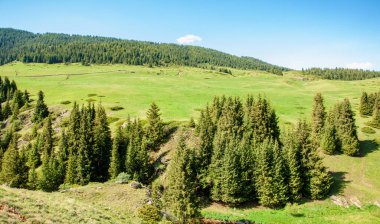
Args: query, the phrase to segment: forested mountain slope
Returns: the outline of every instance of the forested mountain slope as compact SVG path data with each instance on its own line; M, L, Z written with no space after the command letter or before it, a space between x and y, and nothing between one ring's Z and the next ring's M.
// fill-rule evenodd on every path
M252 69L272 72L278 74L289 69L282 67L273 65L251 57L240 57L218 51L211 49L201 47L139 41L127 40L104 37L73 35L52 33L40 34L35 34L30 32L8 28L0 28L0 65L8 63L16 60L24 62L53 63L60 63L81 62L85 64L93 63L97 64L116 63L135 65L141 65L146 64L154 66L171 65L179 65L199 67L212 66L219 66L243 69Z

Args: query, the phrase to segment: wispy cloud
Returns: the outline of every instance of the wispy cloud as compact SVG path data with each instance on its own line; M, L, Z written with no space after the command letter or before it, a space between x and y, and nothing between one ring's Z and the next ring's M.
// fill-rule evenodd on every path
M369 62L354 62L346 65L347 68L356 69L371 69L373 68L373 64Z
M202 38L198 36L191 34L187 34L189 35L186 35L177 39L176 38L177 43L182 44L188 44L190 43L202 41Z

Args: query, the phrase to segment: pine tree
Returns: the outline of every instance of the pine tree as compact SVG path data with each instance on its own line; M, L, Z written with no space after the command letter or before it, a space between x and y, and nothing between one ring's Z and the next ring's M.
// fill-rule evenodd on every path
M146 136L148 143L148 147L153 150L154 150L159 146L163 139L164 135L163 125L160 113L160 110L157 105L153 102L150 107L146 114L148 123L146 129Z
M38 99L36 105L32 119L33 122L36 123L40 122L41 121L49 115L49 113L48 108L44 102L44 93L41 91L39 91L38 95Z
M197 188L196 162L194 151L188 148L185 144L183 138L181 138L174 156L168 168L168 183L164 193L164 205L177 219L178 223L190 223L195 218L199 217L200 213L199 203L200 201L196 192Z
M122 167L123 162L121 153L122 151L121 147L123 147L122 140L123 140L121 131L121 127L119 127L113 140L113 143L111 157L110 161L109 174L111 178L111 179L115 179L119 173L123 172Z
M326 121L326 123L323 130L320 145L321 149L325 152L324 153L331 155L334 154L337 148L337 141L336 132L333 119L333 114L332 116L331 111Z
M311 156L310 160L313 160L313 166L311 170L309 171L310 179L309 189L310 193L310 198L313 199L322 199L327 196L331 188L332 184L332 178L323 164L322 159L318 156L316 152L314 152Z
M132 124L131 131L130 140L127 151L128 151L125 164L127 173L133 177L133 179L143 182L147 182L147 173L146 173L149 169L150 164L149 163L149 157L146 145L144 138L144 134L142 126L140 120L135 120Z
M77 183L77 177L76 179L77 174L78 156L79 146L81 135L80 131L81 127L81 117L78 106L75 102L74 105L70 115L70 118L68 127L67 132L68 148L69 156L68 158L66 171L65 182L68 183L72 184Z
M372 120L370 121L370 125L373 127L380 129L380 96L379 96L376 101L374 106Z
M93 147L91 163L92 167L92 181L106 181L108 178L108 172L112 147L112 142L110 128L109 130L105 109L99 104L96 112L94 124L94 147Z
M235 200L226 195L231 195L228 188L225 183L226 179L236 181L238 178L234 172L238 172L238 168L235 169L229 174L223 171L230 166L231 160L238 159L235 161L239 161L239 157L228 150L234 150L238 147L237 143L241 141L243 133L243 109L239 98L234 98L229 97L224 104L221 115L218 122L213 145L213 154L211 158L210 171L210 178L212 181L211 196L213 200L231 203L235 203ZM235 194L238 195L238 189L234 188ZM224 161L228 161L228 163L224 163Z
M257 166L255 171L256 185L259 201L263 205L269 207L281 207L285 205L288 200L288 189L286 181L286 166L283 154L278 144L267 140L263 142L257 152Z
M297 136L294 130L290 130L284 134L284 141L283 139L284 146L283 150L286 155L286 158L288 173L289 197L290 201L295 202L299 201L302 197L302 192L304 183L303 182L302 166L301 155L301 149L297 143L297 139L293 137Z
M43 129L41 135L41 146L40 150L44 153L46 153L49 158L52 153L53 149L53 131L51 117L49 116L45 119Z
M213 153L213 140L215 132L215 126L212 119L208 105L205 110L201 112L199 123L197 127L198 135L200 139L199 152L199 170L200 180L204 189L209 185L208 175L209 173L209 166L211 162L211 158Z
M371 108L369 100L368 95L366 92L362 92L361 98L360 101L360 106L359 110L361 115L366 116L370 116L372 113L372 108Z
M315 146L319 146L320 141L325 121L325 108L323 104L323 99L321 94L317 93L314 98L314 102L312 112L311 134L312 136L313 142Z
M90 138L89 133L90 127L88 126L89 124L87 119L88 113L89 112L82 107L81 116L80 127L79 134L80 132L80 137L79 141L77 158L76 171L76 183L80 184L81 185L85 185L89 183L91 176L91 162L90 157L89 136Z
M336 117L335 119L335 123L342 152L347 155L354 156L359 153L359 143L356 130L354 115L353 111L352 111L350 103L348 99L345 99L344 101L336 105L334 113Z
M32 167L30 167L28 174L28 180L27 185L28 189L33 190L37 190L38 188L38 179L36 171L36 169L33 165Z
M18 187L22 184L23 180L21 179L22 177L20 173L20 158L17 146L17 141L16 137L13 137L11 142L7 150L5 151L2 162L2 167L0 175L0 182L7 185L11 187Z

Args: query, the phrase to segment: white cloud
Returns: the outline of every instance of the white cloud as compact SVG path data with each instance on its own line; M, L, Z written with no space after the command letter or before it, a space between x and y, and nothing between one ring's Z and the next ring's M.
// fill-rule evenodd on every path
M202 41L202 38L198 36L191 34L187 34L189 35L186 35L177 39L176 38L177 43L182 44L188 44L190 43Z
M356 69L371 69L373 68L373 64L369 62L355 62L353 63L347 64L346 66L347 68Z

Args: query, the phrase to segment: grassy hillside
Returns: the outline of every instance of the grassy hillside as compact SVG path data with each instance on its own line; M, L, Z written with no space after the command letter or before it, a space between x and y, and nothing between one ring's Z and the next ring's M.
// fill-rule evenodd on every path
M379 91L380 79L356 81L310 80L303 78L299 72L288 72L282 77L260 71L232 70L232 75L220 73L216 71L189 67L166 67L150 68L142 66L110 65L101 65L83 66L79 64L57 65L12 63L0 67L0 75L15 79L20 89L28 89L35 99L38 90L43 90L46 96L45 100L49 106L58 105L63 101L86 103L89 99L102 102L109 116L120 119L113 126L122 122L129 115L143 117L151 102L155 101L160 106L164 120L187 121L191 115L196 119L199 114L199 108L203 108L216 95L232 95L244 97L248 94L264 94L269 98L280 118L281 128L302 118L309 119L313 97L316 92L322 92L328 108L338 101L346 97L350 99L354 110L357 111L360 95L363 90L370 92ZM380 182L379 175L380 148L373 140L380 142L380 129L374 134L366 134L360 131L368 119L356 115L359 137L361 141L361 157L349 157L344 155L324 156L324 161L336 180L332 195L337 196L340 201L347 201L350 207L338 206L329 198L323 201L307 202L300 205L287 206L279 210L270 210L258 207L230 208L217 204L212 204L203 210L204 216L211 218L238 220L244 219L266 223L380 223L380 208L373 204L380 204ZM89 222L138 223L134 210L142 204L145 197L145 190L132 190L128 186L105 183L81 187L62 193L47 193L13 189L4 187L0 188L0 222L16 221L21 219L7 208L1 207L5 203L19 212L30 221L34 219L44 222ZM124 110L112 111L112 106L122 106ZM63 106L70 110L72 103ZM169 151L163 148L162 152Z
M0 186L0 223L12 223L24 221L28 223L139 223L139 220L136 216L136 209L142 205L146 196L146 189L133 189L128 185L124 185L109 183L104 184L92 184L78 188L74 188L61 192L48 193L39 191L32 191L21 189L16 189Z

